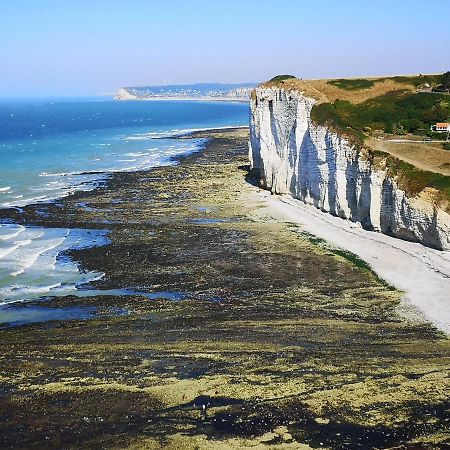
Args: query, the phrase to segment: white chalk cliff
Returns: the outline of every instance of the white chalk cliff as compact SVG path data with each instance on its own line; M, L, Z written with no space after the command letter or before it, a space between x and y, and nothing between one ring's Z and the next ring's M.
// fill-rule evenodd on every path
M417 196L410 198L398 187L395 177L389 176L387 169L373 162L366 150L358 148L328 128L314 124L311 119L311 111L316 101L298 92L269 87L261 87L256 89L251 101L250 152L251 168L259 170L261 185L275 194L289 194L296 198L339 217L361 223L363 227L443 250L450 250L450 215L432 201L432 189L427 189Z
M127 90L124 88L120 88L116 94L113 98L116 100L137 100L138 98L137 96L131 93Z

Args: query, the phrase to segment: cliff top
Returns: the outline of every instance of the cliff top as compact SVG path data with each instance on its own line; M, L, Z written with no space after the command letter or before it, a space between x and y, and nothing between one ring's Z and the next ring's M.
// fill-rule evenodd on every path
M418 90L428 90L442 83L442 75L436 74L429 75L420 75L385 77L350 78L334 79L299 79L291 75L285 75L277 76L262 84L263 87L281 87L288 90L295 90L315 99L320 103L329 102L333 102L339 99L356 104L361 103L370 99L384 95L390 92L401 91L414 93Z

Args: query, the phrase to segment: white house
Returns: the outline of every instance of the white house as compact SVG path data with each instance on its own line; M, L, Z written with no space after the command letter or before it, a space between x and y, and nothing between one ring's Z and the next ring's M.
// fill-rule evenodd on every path
M450 123L437 123L432 127L433 131L440 132L450 132Z

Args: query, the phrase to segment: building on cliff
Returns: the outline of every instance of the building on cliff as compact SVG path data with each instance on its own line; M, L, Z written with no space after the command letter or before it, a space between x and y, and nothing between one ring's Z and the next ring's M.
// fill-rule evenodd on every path
M432 126L432 130L436 132L450 132L450 123L436 123L436 124Z

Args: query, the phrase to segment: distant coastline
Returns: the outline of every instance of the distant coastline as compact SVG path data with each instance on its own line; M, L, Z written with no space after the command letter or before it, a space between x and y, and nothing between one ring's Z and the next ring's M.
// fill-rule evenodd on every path
M242 98L220 97L214 97L210 96L206 97L187 97L181 96L177 97L171 96L162 97L158 97L138 98L139 97L131 98L118 98L114 95L113 99L119 101L199 101L216 102L249 103L250 99L248 98Z
M173 100L178 101L182 100L193 101L220 101L249 102L252 90L256 87L256 83L229 84L211 83L197 83L199 84L184 85L150 86L128 87L120 87L114 97L115 100Z

